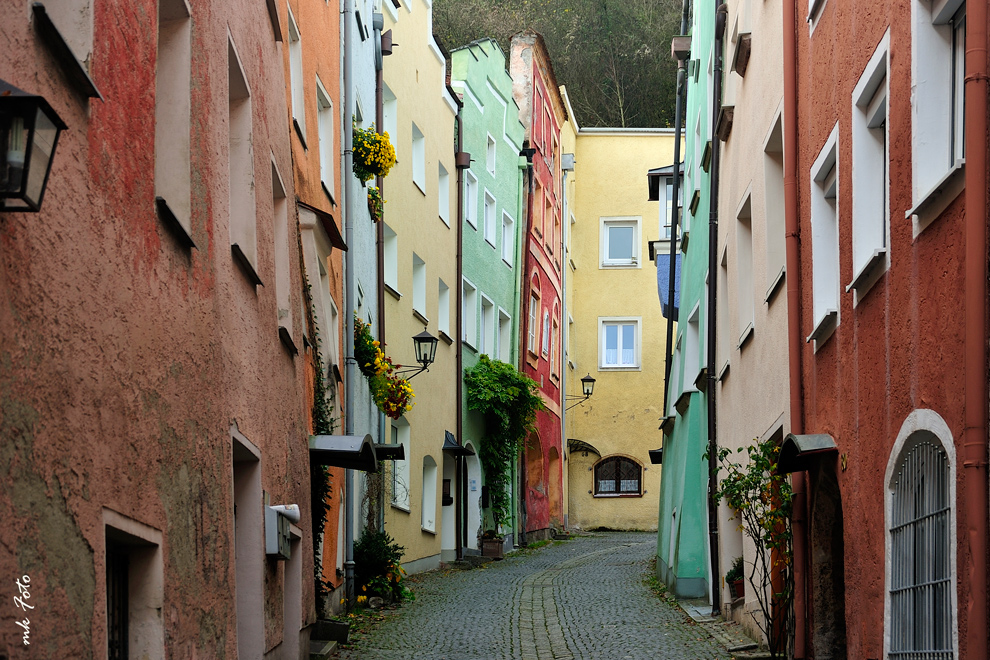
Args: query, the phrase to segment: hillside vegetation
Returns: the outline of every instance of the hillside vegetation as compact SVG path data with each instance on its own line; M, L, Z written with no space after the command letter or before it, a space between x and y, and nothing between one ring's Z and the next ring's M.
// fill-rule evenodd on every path
M449 50L487 36L496 39L507 54L510 36L529 27L542 34L546 42L558 82L565 85L579 123L583 127L665 127L673 125L676 77L676 65L670 55L670 40L680 29L681 0L469 0L433 0L434 30Z

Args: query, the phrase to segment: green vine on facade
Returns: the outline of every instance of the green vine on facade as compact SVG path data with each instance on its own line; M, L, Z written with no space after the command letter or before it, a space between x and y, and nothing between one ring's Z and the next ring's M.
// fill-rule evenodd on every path
M772 658L785 657L788 638L788 622L793 594L791 514L793 495L787 476L777 473L778 446L772 439L756 440L745 448L749 460L744 463L736 463L729 459L731 452L728 448L720 448L718 454L719 462L726 476L720 482L717 496L724 499L740 518L742 531L754 542L756 561L745 567L763 616L754 618L765 637ZM740 447L736 451L742 453L744 448Z
M545 409L537 384L513 366L481 354L478 364L465 371L464 381L467 391L467 408L482 413L485 423L485 436L478 453L488 488L492 528L486 528L498 533L500 525L508 520L511 505L510 492L510 468L519 453L522 442L534 429L537 412Z

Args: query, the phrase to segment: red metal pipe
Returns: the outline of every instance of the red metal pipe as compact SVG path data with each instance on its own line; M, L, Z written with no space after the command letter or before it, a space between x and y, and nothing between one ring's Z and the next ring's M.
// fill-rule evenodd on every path
M796 3L784 1L783 9L784 115L783 119L784 139L784 187L786 242L786 278L788 313L789 382L790 392L790 427L793 434L803 433L802 362L801 310L800 223L797 193L797 77L796 50ZM792 473L792 486L794 494L792 521L795 625L794 636L794 658L806 658L807 639L806 542L806 475L804 470Z
M987 581L988 491L987 476L988 404L987 377L987 121L988 66L987 59L987 5L984 1L967 4L965 78L965 147L966 151L965 194L965 271L964 294L965 322L965 423L962 452L963 468L962 478L966 531L964 571L959 577L965 593L967 606L965 643L961 655L964 659L988 658Z

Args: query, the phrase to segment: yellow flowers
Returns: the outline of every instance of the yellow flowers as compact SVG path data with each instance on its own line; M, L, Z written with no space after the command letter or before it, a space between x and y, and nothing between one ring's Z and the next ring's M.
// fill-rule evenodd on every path
M411 399L415 396L408 381L394 373L396 368L391 359L384 354L378 341L372 338L370 326L355 315L354 319L355 323L354 337L355 341L355 356L362 372L368 380L370 391L373 399L380 410L393 419L398 419L413 406Z
M395 153L387 131L379 135L373 128L363 129L354 125L352 146L353 156L353 169L356 176L364 182L376 176L387 176L391 168L396 162Z

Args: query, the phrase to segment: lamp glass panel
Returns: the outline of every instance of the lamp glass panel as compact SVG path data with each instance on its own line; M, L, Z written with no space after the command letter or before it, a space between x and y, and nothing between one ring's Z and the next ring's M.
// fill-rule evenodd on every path
M25 193L27 199L36 206L40 204L51 157L53 152L58 131L48 116L39 108L36 115L34 133L31 146L31 155L28 163L29 167L27 185Z
M0 153L4 157L0 167L0 193L16 192L21 189L28 137L28 130L24 123L23 117L5 113L0 115Z

